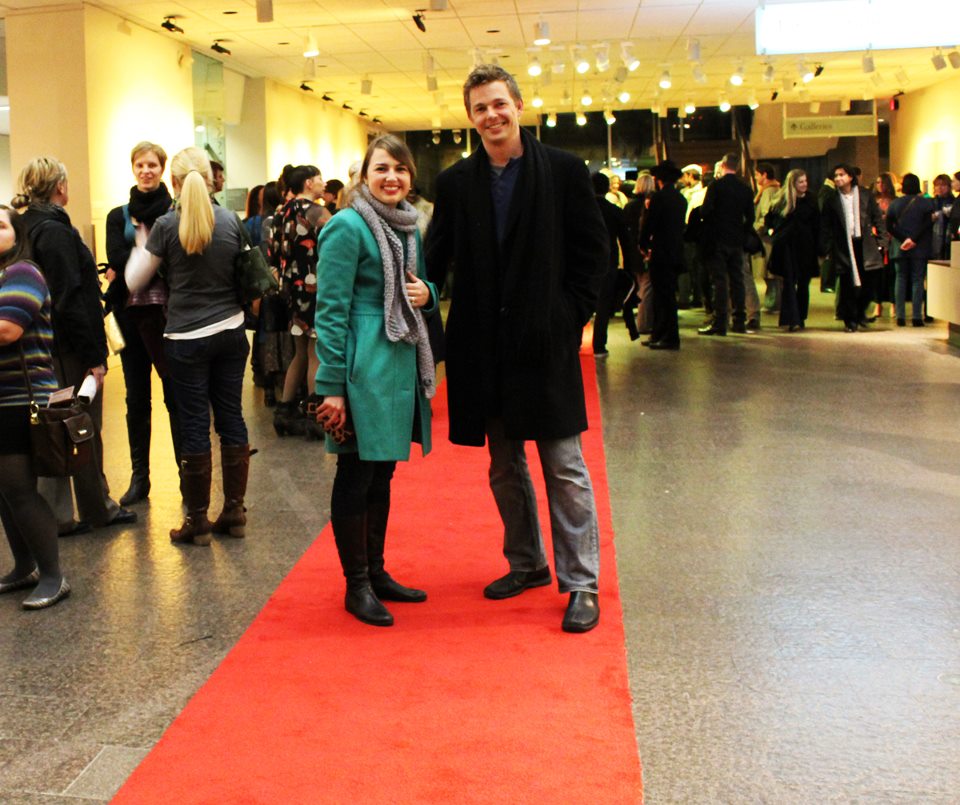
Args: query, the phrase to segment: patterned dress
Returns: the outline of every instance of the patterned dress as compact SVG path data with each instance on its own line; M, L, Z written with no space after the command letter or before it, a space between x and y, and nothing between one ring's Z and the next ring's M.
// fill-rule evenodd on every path
M288 299L293 316L312 328L315 314L317 286L317 239L325 211L323 207L307 199L295 198L285 204L280 213L280 224L276 228L279 236L278 267L281 279L281 289Z

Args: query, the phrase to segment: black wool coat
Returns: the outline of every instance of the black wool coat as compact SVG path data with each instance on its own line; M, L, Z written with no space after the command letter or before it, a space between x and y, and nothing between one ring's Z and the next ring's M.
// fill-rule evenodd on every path
M594 311L599 285L609 261L608 238L584 162L571 154L544 146L523 130L524 156L509 212L503 245L496 240L489 161L482 145L468 158L445 170L437 179L435 206L425 248L428 277L439 284L453 265L453 283L446 330L446 360L451 442L482 447L487 418L501 417L507 437L522 440L566 438L586 430L587 421L579 356L582 329Z
M687 201L673 185L669 185L651 195L649 208L639 236L639 248L650 253L651 266L680 273L684 266L684 238Z

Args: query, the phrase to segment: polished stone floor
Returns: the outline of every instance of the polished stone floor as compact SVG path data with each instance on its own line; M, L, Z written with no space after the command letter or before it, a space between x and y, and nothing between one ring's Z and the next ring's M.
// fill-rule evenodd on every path
M843 334L831 314L832 297L816 296L809 329L798 335L765 328L760 334L710 339L695 335L696 312L683 313L681 352L651 352L629 342L619 321L611 326L610 356L597 365L638 740L648 803L956 803L960 797L960 461L957 413L960 408L960 354L947 346L945 325L901 329L879 322L867 333ZM258 391L249 386L246 409L257 454L251 467L251 535L244 541L216 540L211 550L173 548L165 533L180 513L163 412L155 411L154 489L137 526L108 529L61 541L63 561L75 594L60 606L34 614L20 611L18 594L0 597L0 803L106 802L248 625L283 576L326 523L333 464L319 445L275 437ZM119 495L127 475L120 366L108 376L107 472Z

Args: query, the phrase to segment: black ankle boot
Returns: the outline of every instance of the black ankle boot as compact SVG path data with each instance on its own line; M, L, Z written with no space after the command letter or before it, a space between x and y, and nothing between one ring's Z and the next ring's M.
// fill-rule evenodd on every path
M367 505L367 557L369 577L374 591L381 600L411 603L418 603L427 600L427 593L423 590L407 587L394 580L384 568L384 558L385 536L389 514L389 499L385 502Z
M345 609L359 620L370 625L381 626L392 626L394 621L393 617L376 596L370 581L367 564L367 531L365 515L345 516L338 516L331 517L337 549L347 586L345 598Z
M149 459L151 436L150 422L134 421L128 413L127 418L127 426L132 468L132 475L128 490L120 497L120 506L127 506L146 499L150 491L149 468Z

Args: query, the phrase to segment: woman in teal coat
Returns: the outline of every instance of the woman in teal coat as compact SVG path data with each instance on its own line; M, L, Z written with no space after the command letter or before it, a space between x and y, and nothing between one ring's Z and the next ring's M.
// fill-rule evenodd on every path
M393 617L380 601L422 602L427 593L398 584L384 569L383 552L390 505L390 484L397 460L408 460L412 442L421 443L424 455L430 451L430 400L435 390L434 364L423 314L436 311L438 296L435 286L419 278L425 274L415 209L405 200L416 174L412 154L402 141L388 134L371 142L361 168L361 180L347 209L340 211L324 228L319 239L318 282L316 317L317 351L320 361L314 388L323 399L316 416L327 432L327 449L338 455L331 502L331 522L347 586L345 609L366 624L392 626Z

